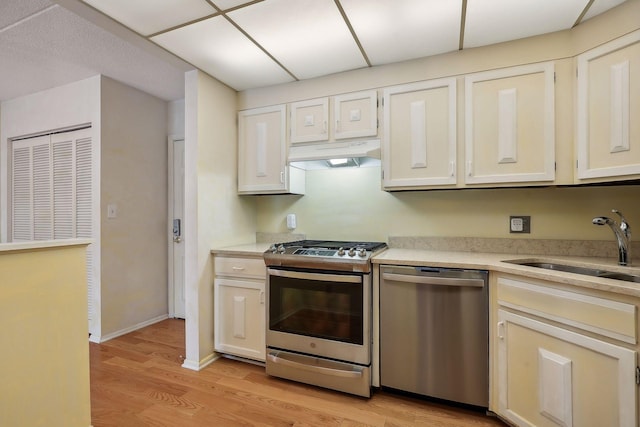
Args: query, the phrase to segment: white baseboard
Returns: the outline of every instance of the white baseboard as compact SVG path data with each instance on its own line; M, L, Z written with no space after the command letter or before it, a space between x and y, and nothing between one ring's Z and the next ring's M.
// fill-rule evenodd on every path
M168 319L168 314L164 314L137 324L114 332L109 334L100 336L96 336L92 334L89 338L90 342L98 343L102 343L115 338L129 333L159 322Z
M198 361L189 360L185 359L181 367L196 371L200 371L213 362L221 357L218 353L212 353L204 358L198 362Z

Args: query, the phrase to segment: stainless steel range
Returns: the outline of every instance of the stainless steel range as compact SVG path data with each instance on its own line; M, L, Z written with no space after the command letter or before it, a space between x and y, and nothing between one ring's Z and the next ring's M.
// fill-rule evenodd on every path
M266 372L271 375L369 397L371 385L372 276L371 257L385 249L387 244L379 242L358 242L305 240L272 245L263 255L267 268L267 324L266 339L267 351Z

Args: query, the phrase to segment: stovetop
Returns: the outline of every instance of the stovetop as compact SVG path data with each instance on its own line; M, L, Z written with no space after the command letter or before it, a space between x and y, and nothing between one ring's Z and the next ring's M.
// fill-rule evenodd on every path
M280 266L332 270L330 269L360 271L365 272L370 271L370 257L387 248L386 242L341 241L307 240L291 242L277 243L272 245L264 254L266 266Z
M386 247L386 243L380 242L343 241L321 240L302 240L298 241L288 242L276 244L276 246L282 245L285 247L317 248L333 249L346 248L364 248L367 250L375 250L379 248Z

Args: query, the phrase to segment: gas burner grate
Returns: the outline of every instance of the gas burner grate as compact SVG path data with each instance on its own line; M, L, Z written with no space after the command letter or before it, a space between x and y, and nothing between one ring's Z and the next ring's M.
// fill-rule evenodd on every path
M281 243L285 247L317 248L336 249L343 248L347 249L352 248L363 248L369 251L374 251L386 247L386 243L382 242L370 242L348 241L322 240L301 240L299 241Z

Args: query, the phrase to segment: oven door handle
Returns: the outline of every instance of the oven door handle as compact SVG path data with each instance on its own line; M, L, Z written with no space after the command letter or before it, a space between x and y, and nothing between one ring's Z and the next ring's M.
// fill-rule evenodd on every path
M353 366L351 370L346 370L323 367L314 365L310 365L286 359L286 356L280 356L278 352L270 352L268 355L269 360L275 364L276 364L306 371L339 377L348 378L361 378L363 374L363 368Z
M360 276L325 273L320 273L302 272L267 268L268 275L290 278L308 280L349 283L361 283L362 279Z

